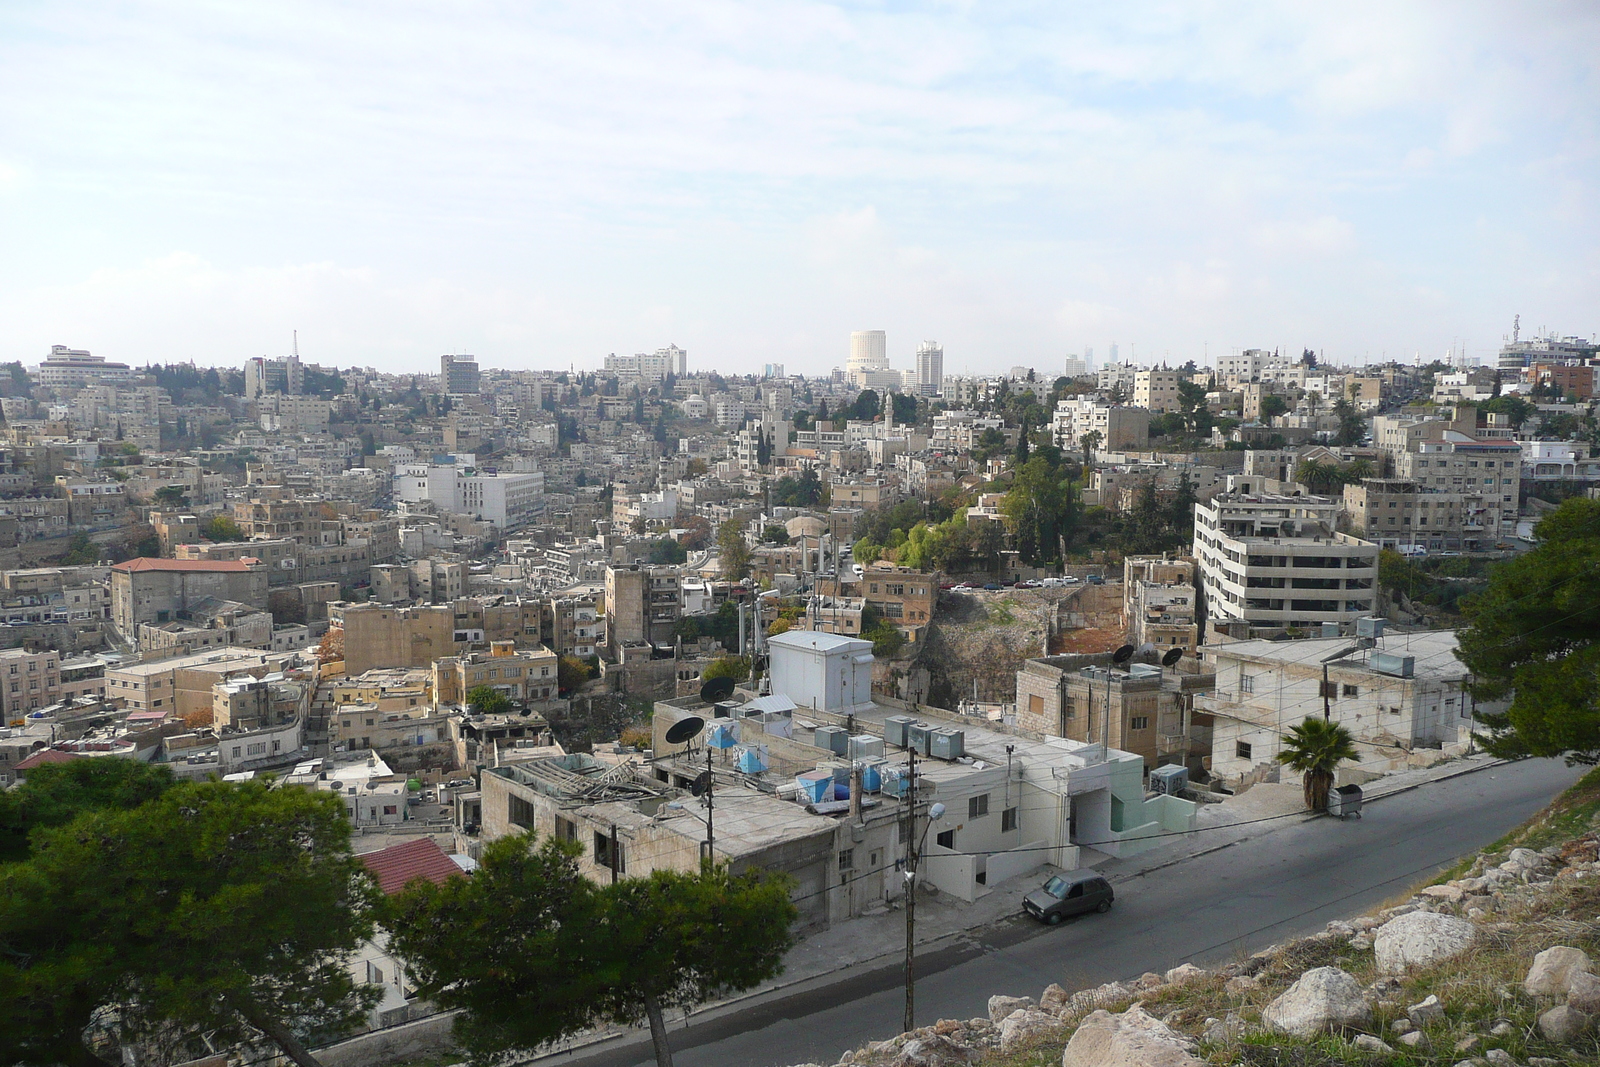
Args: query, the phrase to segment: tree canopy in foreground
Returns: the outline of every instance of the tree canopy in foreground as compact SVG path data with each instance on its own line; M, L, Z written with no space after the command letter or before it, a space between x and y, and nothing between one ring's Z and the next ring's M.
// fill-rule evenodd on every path
M1600 763L1600 501L1574 497L1546 516L1535 529L1538 547L1492 570L1486 591L1461 602L1470 625L1460 631L1458 656L1473 674L1472 694L1479 702L1511 701L1505 711L1477 713L1490 732L1480 740L1488 751L1503 758L1565 756L1574 763Z
M796 913L786 878L755 872L733 875L723 866L706 865L694 873L662 871L600 887L578 873L578 844L528 835L503 838L490 844L474 877L437 884L416 882L391 902L392 948L408 962L420 993L445 1008L464 1009L456 1024L457 1037L475 1064L497 1063L507 1052L530 1050L603 1021L650 1024L658 1065L670 1067L671 1057L663 1012L748 988L779 974Z
M0 1030L0 1063L98 1063L84 1045L83 1030L103 1009L112 1007L124 1042L167 1029L205 1032L219 1046L266 1036L305 1067L317 1064L301 1043L303 1035L340 1033L365 1017L377 992L352 980L344 956L368 938L374 887L350 852L350 827L340 798L329 793L214 781L178 784L135 808L89 810L64 825L35 832L30 859L0 867L0 994L9 1020Z

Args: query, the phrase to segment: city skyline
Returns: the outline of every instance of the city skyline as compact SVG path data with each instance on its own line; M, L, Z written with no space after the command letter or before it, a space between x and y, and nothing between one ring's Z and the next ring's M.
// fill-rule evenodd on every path
M285 353L297 328L307 362L428 371L449 351L511 369L598 368L606 355L682 345L700 368L782 364L811 376L845 364L851 330L884 328L895 368L911 367L920 339L940 339L947 373L998 373L1019 362L1051 368L1087 348L1173 364L1236 348L1316 348L1334 362L1492 355L1518 313L1531 328L1594 335L1596 84L1600 14L1556 5L1394 5L1319 11L1266 3L1219 14L1139 5L1115 12L872 10L814 4L692 5L670 13L574 6L512 16L283 7L246 15L200 6L18 4L0 14L0 217L11 253L0 266L1 358L33 362L58 343L133 364L192 360L216 366Z

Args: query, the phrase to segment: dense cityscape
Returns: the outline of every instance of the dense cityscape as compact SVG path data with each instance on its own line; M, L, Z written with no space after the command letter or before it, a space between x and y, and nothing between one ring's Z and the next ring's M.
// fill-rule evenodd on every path
M845 366L824 377L716 374L678 347L606 359L594 373L505 371L446 354L434 376L261 357L231 369L172 364L135 368L65 345L5 377L5 652L0 776L24 791L31 775L117 759L159 770L163 781L252 783L337 797L360 858L386 892L474 870L494 843L532 830L572 845L572 871L597 881L696 869L697 855L785 876L799 930L868 921L901 897L906 801L924 791L968 819L925 842L921 876L958 901L1045 863L1071 872L1092 856L1129 857L1197 828L1200 807L1278 778L1298 720L1322 714L1350 739L1344 779L1363 782L1467 755L1505 703L1479 705L1457 644L1460 602L1497 563L1533 547L1532 525L1567 499L1600 491L1596 344L1578 337L1510 338L1494 361L1334 367L1316 354L1242 350L1205 367L1140 366L1087 351L1062 365L976 378L944 375L939 343L923 341L910 368L891 367L883 330L851 334ZM364 1007L344 1025L381 1031L437 1011L406 961L379 939L346 959ZM696 818L676 796L737 795Z
M1600 5L1575 3L895 4L808 0L499 4L11 0L0 19L0 1067L1600 1067L1600 80Z

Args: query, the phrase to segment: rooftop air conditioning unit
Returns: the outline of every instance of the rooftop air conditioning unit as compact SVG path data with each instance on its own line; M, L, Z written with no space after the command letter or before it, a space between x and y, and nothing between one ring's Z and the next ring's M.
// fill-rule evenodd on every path
M844 756L848 754L849 734L843 727L825 725L815 728L813 744L820 748L824 748L837 755Z
M931 735L934 731L933 727L925 723L915 722L908 727L908 742L906 747L913 749L925 756L929 756L931 752Z

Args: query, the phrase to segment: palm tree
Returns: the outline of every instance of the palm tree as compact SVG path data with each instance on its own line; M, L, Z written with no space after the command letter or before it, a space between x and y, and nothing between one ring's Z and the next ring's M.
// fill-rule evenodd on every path
M1327 807L1327 794L1335 779L1335 770L1339 763L1357 758L1353 735L1343 726L1321 719L1310 717L1289 730L1277 760L1302 773L1305 804L1310 811L1324 811Z

